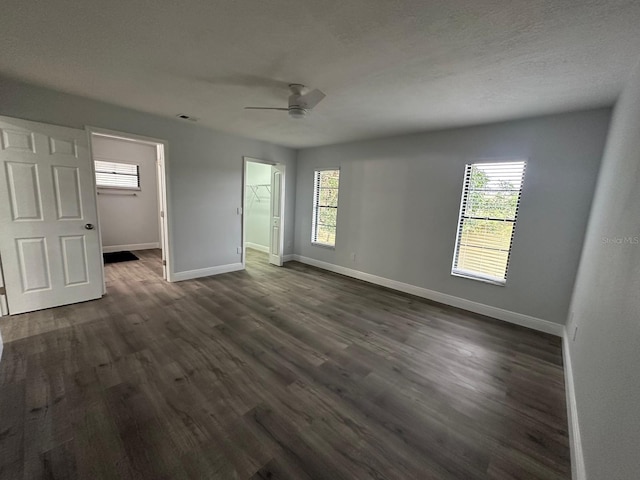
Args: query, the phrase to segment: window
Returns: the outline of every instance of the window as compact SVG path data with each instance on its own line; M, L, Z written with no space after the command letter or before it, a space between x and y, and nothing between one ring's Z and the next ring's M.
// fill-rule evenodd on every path
M127 189L140 189L139 176L139 167L133 164L104 161L95 160L96 186L101 187Z
M525 161L496 163L474 163L466 166L456 244L453 263L452 274L486 281L503 285L506 281L510 253L521 194L525 168Z
M316 170L314 174L313 222L312 225L312 244L335 247L338 202L339 180L340 171L337 169L328 169L326 170Z

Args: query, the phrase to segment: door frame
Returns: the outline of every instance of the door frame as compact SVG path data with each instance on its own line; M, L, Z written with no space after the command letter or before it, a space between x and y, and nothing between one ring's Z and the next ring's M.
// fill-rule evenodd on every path
M246 201L247 162L264 164L270 166L283 165L283 170L281 190L281 202L280 206L281 212L281 240L284 239L285 223L284 215L285 211L285 192L286 170L286 165L282 163L245 156L243 158L242 183L242 194L241 213L242 217L241 226L242 233L241 238L242 243L241 248L242 268L246 269L246 214L245 216ZM271 234L269 237L269 248L271 251ZM284 252L281 250L281 254L284 260ZM282 240L280 244L285 244Z
M2 294L0 297L0 317L9 315L8 308L8 299L6 294ZM0 287L5 287L6 285L4 281L4 277L2 265L2 258L0 255ZM0 357L2 350L2 339L0 335Z
M94 170L93 153L91 140L93 134L118 139L137 142L149 145L156 147L157 156L156 161L156 165L159 208L159 213L163 217L160 221L161 225L160 232L160 241L164 259L166 263L164 270L167 274L165 279L169 282L174 282L175 278L173 269L172 230L170 219L170 209L169 205L170 193L168 177L168 164L169 160L168 149L169 145L166 140L125 132L106 129L98 127L85 126L89 140L90 151L92 162L92 170ZM102 252L102 243L100 231L100 247ZM96 199L97 206L97 189L95 189ZM106 294L106 278L104 288ZM104 278L104 266L103 264L103 280ZM98 224L100 219L98 213Z

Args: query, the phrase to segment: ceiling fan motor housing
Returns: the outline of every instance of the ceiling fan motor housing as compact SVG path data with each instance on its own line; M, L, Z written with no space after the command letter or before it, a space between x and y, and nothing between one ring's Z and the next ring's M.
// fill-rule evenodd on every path
M289 116L293 118L304 118L307 114L307 110L303 108L296 106L290 106L288 112Z
M245 107L245 109L260 110L283 110L287 111L290 117L298 119L304 118L309 115L310 112L326 95L318 89L308 92L308 88L301 84L290 84L289 87L291 93L288 99L288 108L274 107Z
M306 108L302 105L301 98L305 90L305 86L301 84L290 84L289 86L291 93L288 99L289 109L288 113L290 117L295 118L304 118L308 113Z

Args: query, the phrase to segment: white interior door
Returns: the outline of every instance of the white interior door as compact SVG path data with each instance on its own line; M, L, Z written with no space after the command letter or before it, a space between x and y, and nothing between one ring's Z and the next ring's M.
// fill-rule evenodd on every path
M102 262L98 236L95 185L86 131L4 117L0 117L1 148L0 152L0 249L9 313L16 314L94 299L102 296Z
M283 266L283 258L284 236L282 221L284 210L284 181L285 165L278 164L271 167L271 186L270 225L269 263L279 266Z

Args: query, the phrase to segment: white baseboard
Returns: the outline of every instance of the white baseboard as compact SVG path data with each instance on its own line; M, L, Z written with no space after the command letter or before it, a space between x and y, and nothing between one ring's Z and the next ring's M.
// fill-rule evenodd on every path
M268 253L269 253L269 247L267 246L262 245L250 242L246 242L245 245L246 248L250 248L261 252Z
M293 254L287 254L283 256L283 262L287 262L295 260L295 255Z
M568 333L565 328L563 339L563 359L565 379L565 385L567 408L572 470L572 480L586 480L586 473L583 454L577 408L574 379L569 344L570 341Z
M226 273L242 270L244 269L242 263L234 263L230 264L200 269L178 272L174 272L171 276L171 281L175 282L210 276Z
M102 249L103 253L126 251L144 250L151 249L157 249L161 248L159 241L154 243L132 244L121 245L109 246L103 246Z
M306 264L347 276L351 277L434 301L466 310L522 326L561 337L563 333L563 326L550 321L527 315L502 309L461 298L409 284L355 270L321 261L295 254L293 259Z

